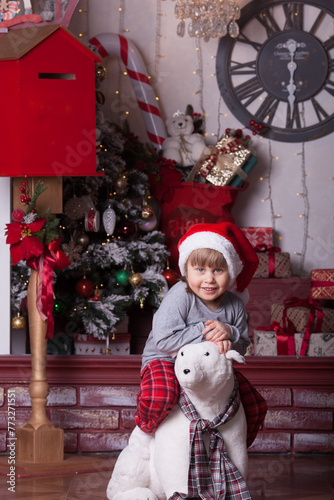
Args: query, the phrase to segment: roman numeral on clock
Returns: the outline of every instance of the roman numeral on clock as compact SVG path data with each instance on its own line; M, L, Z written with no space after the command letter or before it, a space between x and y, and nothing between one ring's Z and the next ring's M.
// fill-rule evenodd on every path
M291 30L289 29L298 30L303 30L303 20L304 8L302 4L298 3L290 3L288 4L283 4L283 8L285 16L284 30Z
M256 75L256 62L255 60L243 63L241 63L232 61L231 63L231 67L230 69L231 75Z
M243 83L236 86L234 90L236 95L240 101L247 101L243 103L245 107L249 106L253 101L261 95L264 91L257 77L255 77L250 79Z

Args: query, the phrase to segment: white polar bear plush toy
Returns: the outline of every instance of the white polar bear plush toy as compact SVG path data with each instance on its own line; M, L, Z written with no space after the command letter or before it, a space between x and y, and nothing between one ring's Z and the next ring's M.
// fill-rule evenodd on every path
M174 160L180 167L186 167L194 165L200 158L206 146L203 135L197 133L193 133L194 129L194 124L192 116L177 111L171 118L166 119L166 124L167 130L170 136L165 139L162 146L162 150L163 156L167 159Z
M171 498L176 492L187 495L190 458L190 421L181 410L178 404L159 426L154 436L146 434L136 427L131 434L128 445L120 454L114 468L107 490L108 500L165 500ZM225 355L220 354L216 345L211 342L205 341L200 343L187 345L180 349L177 355L175 365L175 373L182 388L196 409L198 416L211 422L224 410L234 389L234 376L232 361L245 362L243 357L237 351L231 350ZM234 417L217 428L223 440L227 454L241 474L243 482L247 477L248 461L246 441L247 429L245 413L241 403ZM203 431L205 447L208 451L209 436ZM222 498L223 493L216 488L214 498L218 499ZM235 498L227 494L226 499ZM241 498L252 498L246 495ZM176 498L188 498L185 496Z

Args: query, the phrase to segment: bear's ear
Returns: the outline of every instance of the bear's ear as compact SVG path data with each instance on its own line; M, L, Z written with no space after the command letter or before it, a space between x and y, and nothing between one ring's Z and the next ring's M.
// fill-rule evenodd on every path
M225 355L227 359L233 360L238 362L239 363L245 363L245 359L240 353L235 350L229 350Z

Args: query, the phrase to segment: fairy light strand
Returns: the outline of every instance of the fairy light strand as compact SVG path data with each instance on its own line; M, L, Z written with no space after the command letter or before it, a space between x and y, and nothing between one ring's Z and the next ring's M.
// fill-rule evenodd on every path
M80 25L83 25L85 22L85 27L81 28L80 27L80 31L77 36L85 43L87 44L89 39L90 39L89 32L89 18L90 20L89 11L89 0L87 0L84 7L85 8L81 7L77 10L80 15Z
M307 248L308 238L311 238L308 234L309 226L309 218L310 206L308 196L308 192L306 180L307 174L306 176L305 163L305 144L303 141L302 145L302 149L301 153L297 153L301 156L301 175L302 195L304 203L303 220L304 230L302 248L300 255L300 260L298 272L299 275L303 274L304 270L305 259Z
M155 69L154 67L156 81L160 80L159 79L160 60L161 54L161 19L162 15L161 0L157 0L156 21L156 27L155 48Z
M120 58L117 59L118 69L118 80L117 93L116 91L118 102L118 109L120 110L124 108L123 103L123 94L124 96L123 87L123 66ZM118 12L119 10L119 33L123 33L126 32L125 27L125 0L120 0L119 7ZM120 111L119 116L120 120L122 119Z
M200 108L202 116L203 122L203 130L207 129L205 123L206 119L206 115L204 107L204 101L203 97L204 93L204 86L203 67L203 63L202 50L201 41L198 37L195 40L196 45L196 49L198 64L198 69L196 72L199 78L199 89L197 92L198 97L199 95Z
M221 94L219 97L217 109L217 137L220 137L221 123L221 107L222 99Z
M269 141L268 149L269 151L269 156L268 177L268 197L270 209L271 217L273 232L275 235L275 222L277 217L275 216L274 207L272 196L272 187L271 180L273 161L274 158L272 154L272 144L270 139Z

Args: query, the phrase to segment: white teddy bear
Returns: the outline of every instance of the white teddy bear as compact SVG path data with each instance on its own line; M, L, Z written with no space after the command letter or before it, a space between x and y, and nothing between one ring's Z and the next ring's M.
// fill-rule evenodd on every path
M167 130L170 136L164 140L162 147L163 156L167 159L174 160L179 166L186 167L194 165L200 158L206 146L203 135L197 133L193 133L194 129L194 124L192 116L177 111L172 117L167 119L166 124Z
M107 490L108 500L165 500L172 497L175 492L187 494L190 457L190 437L191 421L181 410L177 404L174 409L158 427L154 436L146 434L136 426L130 437L128 446L121 453L115 465ZM204 342L186 345L178 351L175 365L175 373L180 384L194 407L200 419L206 419L212 423L216 420L218 415L227 414L226 409L233 399L230 394L236 394L234 390L234 371L232 365L233 360L244 363L244 358L237 351L231 350L224 355L220 354L217 347L213 342ZM226 453L237 469L235 477L242 482L242 499L250 499L246 484L248 461L246 441L247 427L244 409L240 402L231 418L221 425L219 419L217 428L227 451L222 451L219 456L225 459ZM226 487L221 486L220 491L216 491L215 498L220 498L225 490L227 499L236 497L232 495L236 490L236 482L224 478L222 473L221 479ZM207 450L212 438L211 432L203 432L203 441ZM227 465L224 470L231 470Z

